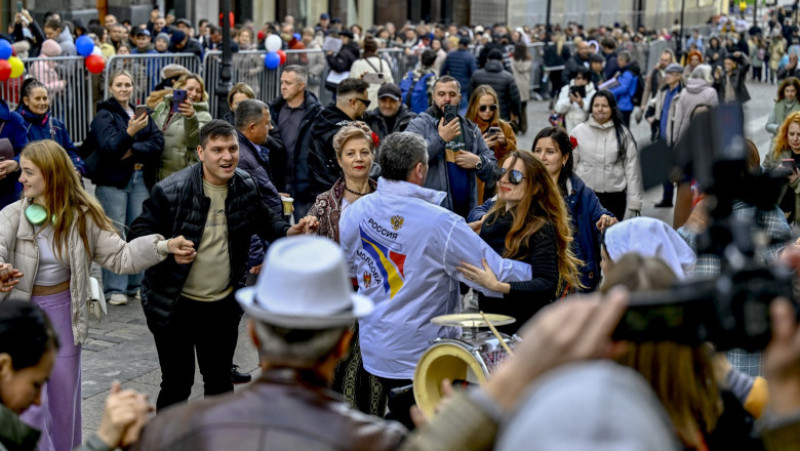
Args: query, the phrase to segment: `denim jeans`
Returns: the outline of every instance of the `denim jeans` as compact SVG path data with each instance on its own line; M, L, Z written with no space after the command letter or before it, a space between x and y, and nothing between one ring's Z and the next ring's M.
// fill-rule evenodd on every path
M136 170L132 174L128 184L124 189L108 186L98 186L95 193L106 214L124 239L131 224L142 213L142 204L149 196L149 192L144 181L142 170ZM103 268L102 275L104 290L106 296L117 293L135 294L140 287L143 274L120 275Z

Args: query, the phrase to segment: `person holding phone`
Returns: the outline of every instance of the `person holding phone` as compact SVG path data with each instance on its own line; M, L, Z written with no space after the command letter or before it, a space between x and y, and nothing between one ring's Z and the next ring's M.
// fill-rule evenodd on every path
M461 100L461 86L454 77L446 75L438 79L434 85L433 105L410 122L406 131L416 133L423 137L427 142L429 159L429 172L425 181L425 187L446 192L447 196L440 205L464 218L478 203L478 188L477 179L487 182L494 178L497 161L493 151L488 147L478 126L473 122L458 116L458 110Z
M183 75L175 84L172 94L165 95L163 101L154 109L153 120L164 135L164 150L161 156L161 164L158 174L158 179L162 180L174 173L198 161L195 150L199 142L199 131L202 126L212 120L208 106L208 97L203 80L198 74Z
M381 86L386 83L394 83L394 80L390 64L377 54L378 46L377 41L371 37L365 37L363 44L364 51L362 57L351 64L350 75L353 78L362 79L370 84L368 90L368 98L372 105L378 105L378 92Z
M798 211L800 211L800 171L797 166L800 161L800 111L788 115L778 130L772 151L768 153L762 166L767 170L782 168L787 175L788 185L780 203L780 207L787 215L787 220L792 224L798 224Z
M510 123L505 121L500 118L499 98L493 88L488 85L480 85L473 91L468 104L466 118L477 125L487 145L494 153L496 160L500 161L510 152L517 149L517 140ZM493 196L495 184L493 179L485 183L485 187L482 181L478 179L478 204Z
M149 192L156 181L161 162L161 155L164 148L164 136L149 114L135 114L135 107L131 102L134 89L133 78L128 71L117 71L109 79L110 98L97 104L97 114L93 120L83 146L84 154L89 162L91 179L97 186L95 194L106 213L123 236L135 218L141 214L142 204L149 196ZM137 296L141 282L142 274L120 275L104 269L102 277L106 297L113 306L127 304L128 295Z
M576 69L575 79L574 77L568 85L563 86L559 94L558 99L554 107L556 113L564 116L566 130L568 134L579 124L585 121L589 115L589 100L594 96L595 90L594 83L591 82L591 74L588 68L580 67Z

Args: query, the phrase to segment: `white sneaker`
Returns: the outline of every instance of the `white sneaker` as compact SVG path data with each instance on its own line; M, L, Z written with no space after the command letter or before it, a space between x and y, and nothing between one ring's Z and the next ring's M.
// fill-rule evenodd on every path
M128 298L126 294L120 293L113 293L108 301L109 304L114 305L126 305L128 301Z

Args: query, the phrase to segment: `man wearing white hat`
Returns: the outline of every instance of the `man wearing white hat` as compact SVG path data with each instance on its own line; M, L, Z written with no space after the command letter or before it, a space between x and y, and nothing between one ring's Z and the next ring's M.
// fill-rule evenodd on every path
M483 258L501 281L531 280L531 268L527 263L501 258L456 214L439 206L446 193L423 187L428 170L428 154L426 142L420 135L408 132L390 134L381 145L380 156L382 172L376 192L357 201L344 210L340 222L340 243L350 266L350 275L358 280L359 292L371 298L376 304L376 313L359 321L360 345L365 369L378 377L387 390L410 383L418 360L433 340L439 337L455 337L460 332L455 328L444 327L430 323L432 317L460 312L459 281L489 296L499 296L463 276L455 267L465 261L480 267Z
M401 425L361 413L347 407L336 394L327 389L333 379L336 364L347 353L352 334L349 325L373 312L373 303L367 298L352 292L343 255L337 244L317 236L279 239L271 245L256 285L238 290L236 298L250 318L248 324L251 337L260 355L262 375L254 384L236 394L228 394L167 411L146 426L138 445L138 449L363 449L380 450L396 448L405 437L406 431Z

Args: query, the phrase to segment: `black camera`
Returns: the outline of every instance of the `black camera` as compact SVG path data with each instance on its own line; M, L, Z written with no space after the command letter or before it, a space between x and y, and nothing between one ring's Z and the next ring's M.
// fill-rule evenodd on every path
M739 104L726 104L694 116L689 130L672 149L661 141L642 149L642 165L644 189L651 188L669 180L675 182L694 179L707 196L711 226L698 237L698 258L705 255L717 256L721 272L716 278L679 283L670 290L632 293L629 307L613 335L615 339L638 342L649 341L671 341L689 345L712 342L718 351L739 348L750 351L762 350L771 339L770 304L775 297L792 298L793 273L788 268L764 265L759 258L768 241L753 222L740 219L734 212L734 204L743 202L761 211L775 210L786 177L775 173L754 173L747 169L747 148L743 133L743 111Z

